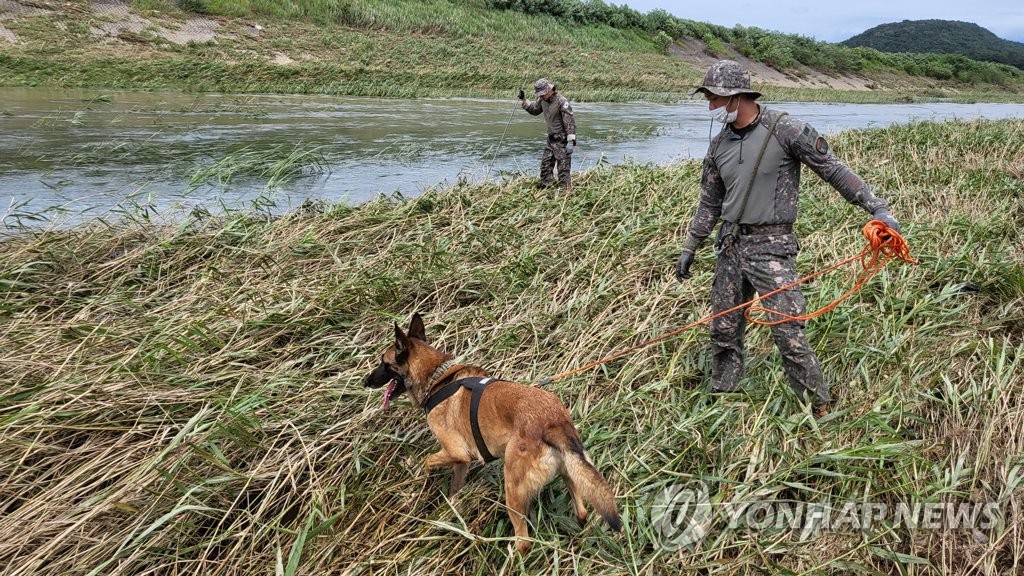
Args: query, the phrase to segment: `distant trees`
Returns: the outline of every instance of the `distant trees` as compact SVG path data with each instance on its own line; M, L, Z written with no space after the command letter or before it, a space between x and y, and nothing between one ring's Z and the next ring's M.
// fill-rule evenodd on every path
M840 44L818 41L807 37L742 26L731 28L679 18L659 9L643 14L627 6L608 5L602 0L483 0L489 8L547 15L581 24L602 24L621 29L633 28L673 40L690 37L703 41L708 51L715 55L728 56L731 50L780 70L791 69L801 65L832 74L843 74L887 70L923 77L969 83L986 83L1003 85L1024 79L1024 45L1000 39L990 32L974 24L936 20L882 25ZM871 42L856 40L874 30ZM887 46L886 50L876 47L875 43Z
M977 24L959 21L937 20L905 20L898 23L881 24L841 43L850 47L866 47L889 53L911 53L952 54L964 56L974 60L1001 63L1024 69L1024 44L1003 39Z

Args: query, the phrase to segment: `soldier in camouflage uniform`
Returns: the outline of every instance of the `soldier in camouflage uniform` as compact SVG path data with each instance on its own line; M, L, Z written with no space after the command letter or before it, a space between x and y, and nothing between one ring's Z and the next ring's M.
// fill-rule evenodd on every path
M554 184L554 171L556 162L559 186L566 187L570 185L571 158L576 142L576 128L572 108L568 101L548 79L541 78L535 84L535 95L538 99L531 103L526 100L524 91L520 89L518 96L522 108L532 115L543 114L547 128L547 144L544 150L540 168L540 184L543 188Z
M717 259L711 298L713 314L751 300L756 292L763 295L796 280L795 259L799 246L792 227L797 215L801 163L809 168L838 191L847 202L857 205L898 232L899 228L885 201L876 197L866 183L833 155L826 140L811 126L786 114L755 103L760 93L751 89L749 73L736 62L723 60L710 67L701 85L690 94L703 93L715 118L724 124L722 129L711 142L703 163L699 204L692 219L676 271L679 281L689 278L695 252L712 231L718 220L723 219L715 244ZM773 341L779 350L790 385L798 396L813 401L816 416L824 415L831 398L817 359L806 338L803 321L793 321L771 326ZM710 392L735 391L744 372L744 315L742 309L711 321L712 368ZM791 316L805 313L805 299L797 286L767 298L761 305Z

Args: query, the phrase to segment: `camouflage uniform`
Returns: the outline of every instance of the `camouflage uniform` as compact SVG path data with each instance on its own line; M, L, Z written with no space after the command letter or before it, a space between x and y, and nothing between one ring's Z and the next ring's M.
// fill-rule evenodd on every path
M540 182L542 186L551 186L554 182L554 170L557 162L558 184L566 188L570 183L571 163L571 154L567 153L566 147L569 140L576 141L576 128L572 108L568 100L547 80L541 78L535 85L535 94L539 97L533 102L522 101L522 108L532 115L543 114L547 128L547 143L543 153L540 169ZM550 89L555 92L549 100L539 98Z
M810 125L762 105L755 121L739 130L728 123L712 141L703 163L699 204L689 227L684 249L695 251L710 234L720 217L723 221L716 242L717 260L711 298L713 314L737 306L751 299L755 293L766 294L796 280L795 259L800 246L791 228L797 216L801 164L806 165L850 202L871 213L888 208L885 202L875 196L865 182L832 154L825 139ZM798 396L810 395L818 405L831 401L817 358L804 333L805 322L792 321L771 326L773 340L781 354L789 383ZM711 321L712 391L735 390L743 374L745 318L742 309ZM700 90L706 89L719 96L742 94L761 95L749 88L749 77L722 77L743 68L733 65L711 67ZM792 316L805 313L805 299L798 286L762 300L764 307ZM755 163L767 138L767 148L754 176ZM743 197L749 186L750 192L745 202Z

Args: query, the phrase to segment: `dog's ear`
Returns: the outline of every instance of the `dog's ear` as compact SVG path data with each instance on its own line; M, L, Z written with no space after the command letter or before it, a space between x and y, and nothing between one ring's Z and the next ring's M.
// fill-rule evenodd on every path
M425 328L423 320L419 313L414 313L412 317L408 331L408 336L426 342Z
M395 354L398 356L408 351L411 345L409 338L399 327L397 323L394 324L395 338Z

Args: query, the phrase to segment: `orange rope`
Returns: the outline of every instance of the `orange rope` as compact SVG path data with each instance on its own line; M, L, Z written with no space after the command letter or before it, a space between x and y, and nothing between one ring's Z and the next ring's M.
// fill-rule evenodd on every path
M872 220L865 225L862 231L868 242L860 253L819 271L804 277L739 305L693 322L681 328L615 353L572 370L566 371L540 381L538 385L543 386L552 382L590 369L621 357L639 349L675 336L685 331L741 309L745 309L744 316L753 323L770 326L790 321L811 319L831 311L854 292L860 289L890 260L897 258L906 263L917 265L917 260L910 255L909 246L899 232L895 231L879 220ZM792 316L753 304L784 291L856 260L860 260L862 269L855 279L853 287L834 301L816 311L796 316ZM764 312L782 317L773 321L761 320L751 317L751 312Z

